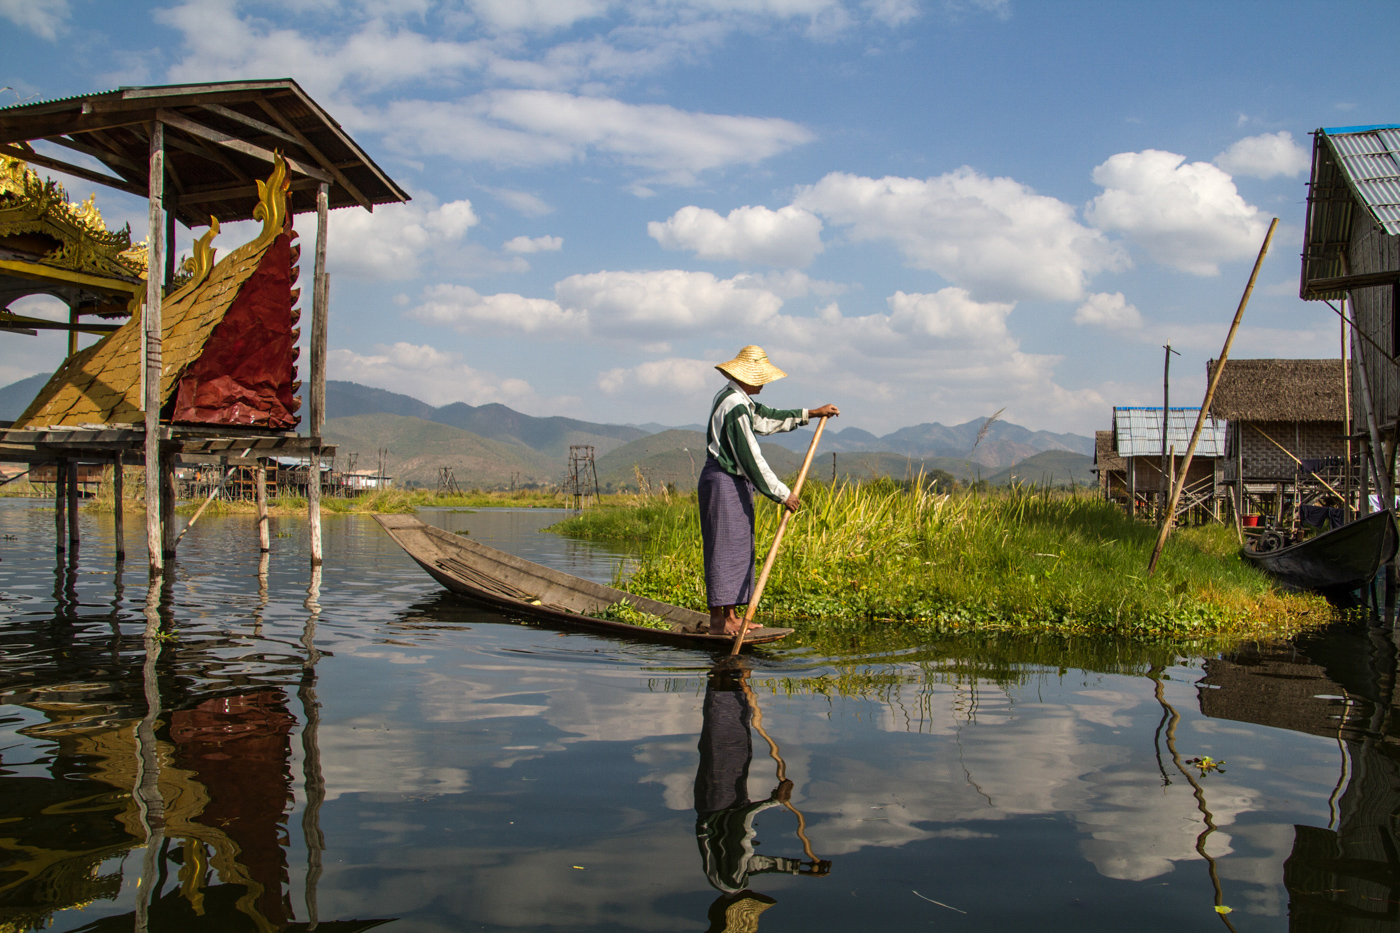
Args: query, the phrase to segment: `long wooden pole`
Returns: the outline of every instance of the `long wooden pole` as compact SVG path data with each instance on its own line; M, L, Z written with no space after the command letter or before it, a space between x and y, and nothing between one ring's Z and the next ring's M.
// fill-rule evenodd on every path
M1352 401L1348 371L1347 333L1348 327L1344 312L1340 322L1340 354L1342 365L1342 378L1345 404L1344 411L1344 443L1345 457L1343 474L1344 478L1343 485L1346 495L1342 498L1348 521L1355 512L1352 502L1352 473L1351 469L1352 453L1352 433L1351 410ZM1345 310L1345 298L1343 298L1343 310Z
M322 563L320 440L324 424L325 375L327 344L328 280L326 269L329 185L321 183L317 196L317 237L313 276L313 300L309 360L310 365L309 396L309 433L313 438L310 467L308 473L308 518L310 538L311 564L316 567Z
M254 472L255 492L255 499L257 510L257 520L260 552L266 554L270 549L270 541L268 507L266 490L267 476L265 463L260 457Z
M748 606L741 628L735 637L730 653L732 655L738 654L750 625L756 614L760 600L778 553L786 528L793 513L784 506L779 525ZM799 495L803 486L828 417L823 415L819 420L812 440L793 489L794 495Z
M1273 218L1262 245L1215 366L1186 452L1180 476L1175 486L1163 519L1163 523L1149 561L1148 576L1153 574L1172 527L1176 507L1219 381L1224 370L1235 337L1278 223L1278 218ZM1244 477L1239 477L1241 484Z
M79 531L78 488L78 482L79 464L75 461L71 461L68 468L66 493L68 512L68 533L70 546L76 549L80 539Z
M56 550L59 554L66 552L67 545L66 541L67 463L64 459L60 459L55 462L55 520Z
M149 213L146 298L143 318L144 342L144 399L146 498L146 538L151 575L162 574L164 565L161 518L161 471L159 418L162 364L161 279L164 227L162 212L162 200L164 185L164 124L155 120L150 136L148 179Z
M1379 429L1370 388L1369 371L1364 355L1358 342L1354 349L1353 356L1361 389L1363 406L1365 411L1370 442L1368 453L1368 461L1385 508L1393 508L1393 490L1379 469L1379 458L1384 449L1379 435ZM1354 338L1359 332L1354 318L1348 321ZM1351 311L1354 317L1355 301L1351 305Z
M114 536L115 558L119 563L125 560L124 529L124 460L122 451L117 451L114 456L113 493L114 497Z

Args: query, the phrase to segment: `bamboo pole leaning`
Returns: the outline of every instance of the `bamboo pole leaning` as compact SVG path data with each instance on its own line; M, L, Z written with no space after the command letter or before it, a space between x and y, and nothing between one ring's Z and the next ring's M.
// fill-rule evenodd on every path
M792 513L784 507L782 517L758 579L741 627L734 640L730 653L737 656L750 625L756 614L759 603L773 566ZM827 416L820 416L812 440L793 489L794 495L799 495L803 486L827 420Z
M1261 267L1278 224L1278 218L1273 218L1267 232L1245 289L1236 311L1209 383L1185 456L1180 476L1174 487L1159 533L1150 558L1147 572L1149 577L1153 574L1172 527L1176 508L1216 389L1228 359L1229 353L1254 287ZM1243 475L1236 477L1237 483L1243 484Z

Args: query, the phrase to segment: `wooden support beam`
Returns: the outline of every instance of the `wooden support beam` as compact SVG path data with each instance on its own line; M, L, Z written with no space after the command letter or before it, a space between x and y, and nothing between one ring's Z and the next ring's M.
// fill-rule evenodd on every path
M329 185L323 183L317 191L317 235L314 265L312 318L310 342L309 418L310 433L319 438L324 427L325 370L327 340L328 290L328 275L326 271ZM309 473L308 510L312 566L319 566L323 560L320 506L320 451L318 446L313 448Z
M78 484L79 464L75 461L69 464L67 480L68 529L69 541L71 547L76 550L80 541L79 516L79 503Z
M45 137L45 141L91 156L115 168L124 168L138 176L145 171L145 167L138 164L114 152L60 135Z
M266 483L267 485L267 472L264 460L259 459L254 472L255 492L255 498L257 509L257 521L260 552L266 555L270 550L270 535Z
M331 161L279 111L268 102L260 99L258 102L262 109L278 122L287 132L295 137L295 141L325 169L333 175L335 179L362 207L372 212L374 206L343 173L337 165Z
M180 203L185 206L246 197L251 198L257 196L257 189L254 183L235 185L226 185L211 187L189 189L181 196ZM313 179L292 179L288 190L295 191L311 190L318 187L320 183Z
M301 145L300 140L281 129L232 109L219 104L204 104L201 108L217 115L252 128L270 136L295 145ZM265 103L263 107L271 107Z
M114 498L114 537L115 559L119 562L125 561L124 530L124 462L122 452L118 451L114 456L113 492Z
M69 174L82 179L144 197L146 192L141 185L123 179L93 171L89 169L46 156L36 152L28 151L12 145L0 144L0 154L23 160L29 163Z
M15 332L29 332L33 336L40 330L68 331L74 333L105 334L118 330L121 325L93 324L86 324L72 320L65 322L46 321L41 319L31 319L25 316L4 314L0 316L0 330ZM69 354L76 351L74 347Z
M275 154L271 151L197 122L170 110L160 109L157 113L157 119L175 129L270 163L275 162ZM300 174L328 183L332 181L333 177L319 169L294 159L283 157L288 168Z
M25 119L22 129L14 127L0 128L0 144L10 144L45 138L52 135L65 134L72 136L82 133L144 124L149 121L149 108L144 112L75 113L71 111L53 114L46 119Z
M177 539L175 528L177 495L176 484L176 457L173 450L166 449L161 452L159 460L159 477L161 508L161 546L164 556L167 560L175 558Z
M161 489L159 412L161 396L162 348L161 312L162 293L160 276L148 273L146 302L143 311L143 362L146 484L146 534L150 572L153 578L163 572L164 564L161 534ZM150 135L148 259L148 269L159 269L163 264L163 247L164 225L162 211L165 148L163 123L156 121Z
M66 479L67 461L60 459L55 464L55 520L56 550L59 554L66 552Z
M1393 286L1400 282L1400 270L1372 273L1361 273L1309 280L1306 284L1306 294L1319 294L1373 287Z

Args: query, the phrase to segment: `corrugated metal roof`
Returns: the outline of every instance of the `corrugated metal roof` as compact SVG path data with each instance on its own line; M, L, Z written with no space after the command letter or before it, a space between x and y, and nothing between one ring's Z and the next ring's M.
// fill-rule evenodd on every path
M1119 456L1163 456L1161 407L1114 407L1115 446ZM1200 409L1172 407L1169 412L1168 427L1168 447L1174 447L1178 456L1185 455ZM1194 457L1222 457L1225 449L1225 422L1207 417Z
M1372 212L1378 222L1389 235L1400 234L1400 127L1378 127L1364 131L1336 133L1325 131L1340 159L1343 169L1360 198Z

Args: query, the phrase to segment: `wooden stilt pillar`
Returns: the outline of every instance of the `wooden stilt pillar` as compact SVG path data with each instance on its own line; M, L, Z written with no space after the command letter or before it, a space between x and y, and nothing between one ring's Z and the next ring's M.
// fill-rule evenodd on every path
M70 544L75 550L80 542L79 526L79 515L78 480L79 466L77 462L73 462L68 465L67 476L67 487L66 491L67 501L68 535Z
M162 451L159 460L160 490L161 546L164 557L171 558L175 557L176 541L176 475L175 454L171 451Z
M164 164L164 124L156 120L151 127L148 172L149 213L146 302L143 310L144 356L143 362L146 490L146 535L150 572L154 576L162 572L164 567L161 521L162 479L161 475L159 414L161 399L162 348L161 304L162 300L162 277L160 273L164 266L164 221L162 207L165 175Z
M266 554L270 549L270 535L267 496L267 473L264 461L259 459L254 473L255 479L255 499L257 507L259 542L260 552Z
M309 434L314 438L308 480L308 517L312 566L319 566L323 559L320 501L321 494L320 439L324 424L325 372L327 346L328 276L325 270L326 263L329 184L321 183L317 196L317 236L314 268L312 320L310 341L309 418Z
M122 451L117 451L114 456L113 492L114 498L114 544L116 561L121 562L125 560L124 534L124 465Z
M67 547L66 510L67 497L66 492L66 480L67 464L65 460L60 459L55 462L55 483L54 487L55 505L56 552L64 553Z

